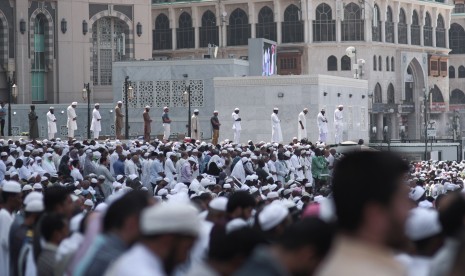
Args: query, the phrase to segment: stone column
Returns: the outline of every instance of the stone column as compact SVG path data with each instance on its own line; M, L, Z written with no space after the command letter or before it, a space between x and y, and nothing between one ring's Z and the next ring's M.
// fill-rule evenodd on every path
M169 9L169 15L170 25L172 29L172 50L176 50L177 48L176 37L177 20L175 11L174 10L171 6Z
M251 31L251 38L256 38L256 22L255 7L254 2L250 1L248 4L248 15Z
M199 26L200 28L201 22L201 16L199 13L198 7L197 6L193 6L191 11L192 15L193 24L194 30L194 38L195 40L194 45L195 49L198 49L200 45Z
M274 0L273 4L274 6L274 17L276 24L277 27L276 28L277 34L276 39L277 37L277 41L276 41L278 45L282 43L282 21L281 8L280 1L278 0Z

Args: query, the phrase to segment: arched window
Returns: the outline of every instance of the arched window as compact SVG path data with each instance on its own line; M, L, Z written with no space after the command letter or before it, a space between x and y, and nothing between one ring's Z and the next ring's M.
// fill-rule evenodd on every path
M172 33L169 25L169 21L168 17L164 14L159 14L161 15L158 15L155 21L155 29L153 33L153 49L156 50L168 50L172 49Z
M401 8L399 14L398 33L398 43L401 44L406 44L408 43L407 34L407 25L405 12L403 8Z
M372 41L381 42L382 42L381 29L381 24L382 24L380 16L379 8L375 3L373 10L372 32Z
M350 71L351 69L351 59L346 55L344 55L341 59L341 71Z
M386 71L390 71L389 63L390 61L389 57L387 55L386 60Z
M337 71L337 58L334 56L330 56L329 58L328 56L327 63L327 70L330 71Z
M385 31L385 41L389 43L394 43L394 28L393 15L392 10L390 6L389 7L388 5L386 14Z
M444 102L444 99L441 91L437 85L434 85L434 89L433 87L431 96L432 102Z
M364 41L364 21L361 16L362 12L360 8L356 3L350 3L345 6L344 11L344 19L341 23L341 27L342 31L341 33L342 37L342 41Z
M215 15L212 11L208 10L206 11L205 11L202 17L202 24L199 30L200 42L200 47L208 47L208 44L213 44L218 46L219 44L218 27L216 23L216 19Z
M392 83L390 83L388 87L387 94L387 103L390 104L394 104L395 102L395 94L394 87Z
M378 70L381 71L382 71L382 58L380 55L378 58Z
M376 71L377 71L377 58L375 54L373 57L373 70Z
M449 66L448 72L449 76L449 78L455 78L455 68L453 66Z
M382 91L381 86L378 82L375 87L374 94L374 102L377 103L382 103Z
M92 29L93 48L92 51L93 55L92 59L93 65L93 82L94 86L100 85L105 86L112 85L112 65L113 61L119 61L123 60L129 56L130 49L129 34L129 28L126 22L114 17L102 17L93 24Z
M430 14L427 11L426 13L425 20L425 24L423 28L424 38L424 46L432 46L432 23Z
M194 48L195 46L195 33L192 22L192 18L190 14L186 12L183 12L179 17L179 21L178 25L176 39L177 37L177 49L190 48Z
M304 41L304 30L303 23L300 19L300 13L299 9L296 5L292 4L285 9L284 14L284 20L282 23L282 43L298 43Z
M456 23L452 23L450 27L449 34L449 39L450 41L449 46L451 50L450 54L461 54L465 53L465 32L464 28L460 25Z
M32 86L32 102L45 101L45 76L46 72L45 55L45 39L47 19L43 14L39 14L35 19L34 24L34 58L32 66L31 80Z
M418 13L414 10L412 15L411 34L411 44L414 45L420 45L421 43L421 27L419 23L419 18Z
M444 20L441 14L439 14L438 17L437 21L436 34L436 47L440 47L444 48L446 47L445 38L445 29Z
M276 24L274 21L274 14L272 9L267 6L264 6L260 11L258 15L258 23L256 26L256 30L257 38L263 38L268 39L274 41L276 41L277 33Z
M464 92L459 89L454 89L451 94L450 99L450 104L465 104L465 96Z
M248 21L248 16L242 9L238 8L231 13L229 20L229 25L227 26L228 34L228 45L231 46L247 45L250 37L250 25Z
M391 71L394 72L395 70L395 62L394 57L391 57Z
M464 66L460 66L458 69L458 78L465 78L465 68Z
M313 31L314 41L336 41L336 25L335 20L332 19L332 10L330 6L324 3L321 4L316 7L316 20L313 21Z

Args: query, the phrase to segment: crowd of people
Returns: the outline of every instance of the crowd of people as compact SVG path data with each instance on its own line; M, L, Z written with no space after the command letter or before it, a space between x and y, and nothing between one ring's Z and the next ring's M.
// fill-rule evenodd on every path
M264 142L241 144L226 140L216 144L187 139L179 142L156 141L63 141L59 139L29 141L0 140L0 275L188 275L192 276L229 275L463 275L465 212L464 184L465 162L424 161L408 163L400 157L388 152L364 151L340 155L336 148L295 139L289 143Z

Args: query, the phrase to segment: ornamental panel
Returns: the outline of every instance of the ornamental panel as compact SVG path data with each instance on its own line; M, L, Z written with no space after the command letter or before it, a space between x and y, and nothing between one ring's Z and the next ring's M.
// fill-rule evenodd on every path
M138 107L143 108L146 106L148 106L152 107L154 104L154 86L152 81L140 81L137 86L139 102L138 100Z
M159 107L170 106L170 87L171 89L170 81L156 81L155 84L155 92L156 96L155 100L156 104L156 107Z

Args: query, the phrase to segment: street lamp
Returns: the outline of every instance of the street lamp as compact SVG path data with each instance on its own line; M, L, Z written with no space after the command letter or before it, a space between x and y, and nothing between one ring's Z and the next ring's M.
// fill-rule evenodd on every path
M87 99L87 139L90 139L90 117L90 94L91 92L90 87L90 83L84 83L84 87L82 91L82 97L85 102Z
M369 92L367 97L371 99L371 104L370 121L370 136L373 143L376 138L376 127L374 121L373 105L374 101L374 96L373 92Z
M427 157L427 151L428 135L428 131L427 133L428 127L428 103L430 99L430 95L432 94L433 88L430 88L429 91L425 88L423 88L424 96L423 100L424 102L424 122L425 148L424 154L425 158L426 161Z
M185 90L183 94L183 97L184 103L188 105L188 123L186 127L187 127L188 131L188 137L191 137L191 92L190 87L189 85L185 85Z
M392 122L391 121L391 117L394 112L394 108L393 110L392 108L388 110L387 125L385 126L383 131L384 137L385 142L388 144L388 151L390 151L390 144L392 136L391 133L392 125L391 127Z
M12 98L15 98L16 100L17 94L17 85L15 84L14 75L13 78L9 77L8 78L7 82L8 88L8 136L12 136L12 127L11 110Z
M129 99L132 99L133 97L133 89L129 80L129 76L127 76L126 75L124 84L125 90L125 134L125 139L128 140L129 138L129 120L128 105Z

